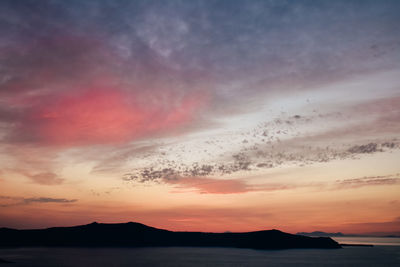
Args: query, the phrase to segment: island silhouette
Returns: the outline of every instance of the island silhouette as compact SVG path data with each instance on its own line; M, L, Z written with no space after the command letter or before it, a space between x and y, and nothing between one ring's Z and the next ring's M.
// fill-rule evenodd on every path
M281 249L304 248L321 248L328 249L341 248L341 245L329 237L311 237L286 233L278 230L270 230L236 233L222 233L188 232L172 231L155 228L139 223L134 222L109 224L95 222L90 224L70 227L57 227L42 229L19 230L15 229L5 228L0 228L0 247L19 247L34 246L63 247L169 247L174 246L178 247L182 246L201 247L226 247L260 249Z

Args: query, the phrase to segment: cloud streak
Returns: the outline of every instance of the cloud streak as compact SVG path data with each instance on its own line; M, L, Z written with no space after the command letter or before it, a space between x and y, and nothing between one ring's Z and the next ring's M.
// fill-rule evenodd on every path
M337 180L335 183L335 187L339 189L359 188L362 187L367 186L388 185L393 185L400 184L400 174L395 174L391 175L379 176L374 176L358 178L349 179Z
M312 188L322 191L353 189L369 186L397 185L400 184L400 174L395 174L380 176L372 176L337 180L333 182L325 182L321 181L317 182L299 183L284 183L280 182L272 183L271 182L267 183L249 184L246 179L227 179L203 177L190 177L168 176L164 176L160 174L157 178L153 177L150 179L143 179L127 174L123 178L124 181L133 182L139 185L142 184L161 183L172 186L174 188L173 192L178 193L193 192L203 194L239 194L253 192L267 192L285 190L293 190L301 188L309 189Z
M74 203L78 201L77 199L54 198L42 197L34 197L30 198L18 197L4 196L0 196L0 201L3 202L7 202L5 203L0 203L0 207L8 207L24 205L29 205L47 203L65 204Z

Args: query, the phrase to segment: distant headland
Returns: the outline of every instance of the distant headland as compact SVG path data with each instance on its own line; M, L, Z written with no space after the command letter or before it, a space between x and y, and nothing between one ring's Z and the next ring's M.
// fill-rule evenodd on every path
M341 248L340 244L328 237L311 237L286 233L278 230L271 230L237 233L215 233L193 232L177 232L159 229L147 226L143 224L133 222L112 224L98 223L95 222L90 224L70 227L58 227L43 229L21 230L6 228L0 228L0 247L28 246L71 247L156 247L179 246L206 247L226 247L260 249L280 249L303 248L322 248L326 249Z
M344 234L340 232L332 233L325 232L319 231L316 231L312 232L299 232L295 234L300 235L315 237L341 237L345 236Z

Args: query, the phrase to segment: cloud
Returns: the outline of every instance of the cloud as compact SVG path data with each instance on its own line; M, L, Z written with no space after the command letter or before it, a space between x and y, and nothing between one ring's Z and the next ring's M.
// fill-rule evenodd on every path
M5 158L8 165L3 165L4 172L9 172L24 176L34 183L44 185L58 185L63 183L65 179L58 175L56 170L60 167L57 161L59 150L57 149L46 147L44 146L40 147L33 145L0 144L0 148L7 157Z
M23 205L28 205L46 203L53 203L64 204L73 203L79 201L76 199L54 198L42 197L34 197L30 198L18 197L4 196L0 196L0 202L4 202L0 204L0 207L9 207Z
M253 188L247 184L243 180L235 179L218 179L208 178L192 177L184 178L172 180L163 180L168 184L173 185L176 190L175 192L187 192L187 189L191 189L201 194L234 194L251 192L256 190L256 188Z
M41 103L26 110L22 119L14 122L15 126L6 138L10 142L23 142L65 146L78 146L96 144L108 144L125 142L175 129L186 123L191 122L196 112L206 101L205 97L194 93L179 97L177 93L171 92L153 97L152 102L145 103L147 96L137 92L132 93L116 88L92 88L90 89L82 89L78 94L61 94L41 101ZM165 98L162 103L155 101L160 97Z
M58 185L62 183L63 183L64 179L60 178L57 174L50 172L45 172L36 174L33 175L29 174L25 174L25 176L26 176L32 180L34 182L38 184L47 185Z
M131 172L145 180L162 175L163 170L184 177L213 177L236 173L273 168L285 165L304 166L317 163L349 159L355 160L361 158L364 154L383 153L400 148L400 143L396 136L400 126L397 119L400 108L400 97L388 97L372 100L362 101L354 105L343 105L334 109L339 111L327 112L323 113L315 110L311 113L300 114L292 113L293 114L283 113L271 120L259 123L256 127L246 129L233 133L225 133L220 136L214 136L204 140L202 145L196 148L188 144L182 143L177 150L172 145L160 144L159 149L165 151L161 154L155 150L149 157L153 162L147 166L134 168ZM195 151L203 159L190 162L186 159ZM368 109L369 116L365 118L365 113ZM332 125L328 129L326 125Z
M244 193L257 190L246 184L243 180L235 179L220 179L200 177L187 177L185 178L177 176L171 170L165 169L163 171L157 172L147 173L145 170L140 178L136 176L130 174L126 174L123 178L123 180L131 182L144 183L163 183L171 185L176 189L174 192L184 192L193 191L203 194L231 194Z
M1 56L4 63L0 68L4 79L0 81L0 107L0 126L4 123L4 132L0 137L1 141L9 143L22 143L59 146L78 146L121 143L156 135L162 135L177 131L197 120L196 113L209 103L211 95L203 89L199 92L199 85L195 85L166 76L162 66L156 62L143 64L138 61L152 62L152 58L139 59L147 53L138 50L137 62L127 62L108 42L99 40L91 33L82 34L64 29L56 32L51 31L47 34L29 35L32 40L26 41L24 35L17 34L12 37L17 44L7 44ZM132 68L132 64L139 67ZM43 27L38 27L41 32Z
M124 181L133 182L141 184L146 183L163 183L172 186L174 189L174 193L194 192L202 194L237 194L260 191L266 191L287 190L302 187L306 187L310 186L309 184L305 185L282 183L273 183L251 184L247 183L245 179L227 179L193 176L195 177L182 177L178 176L171 171L166 169L166 170L159 172L154 172L150 174L139 177L128 173L123 178Z
M348 152L355 154L362 154L369 153L382 152L383 150L378 149L378 144L374 143L368 143L370 144L362 145L357 145L352 147L348 149Z
M394 175L374 176L366 177L349 179L337 180L333 186L339 189L356 188L367 186L389 185L391 185L400 184L400 175L398 174L392 174Z
M400 130L400 96L396 93L389 97L371 99L354 104L348 105L339 105L335 108L340 109L342 114L340 117L342 125L336 127L331 129L326 129L325 131L309 136L309 138L317 141L336 140L342 140L346 141L351 140L355 142L367 142L367 140L388 138L389 137L396 138L397 134ZM372 152L374 151L373 144L369 148ZM366 146L362 148L368 149Z
M38 198L24 198L23 201L25 204L38 203L72 203L77 201L76 199L72 199L56 198L52 198L40 197Z
M261 191L266 192L282 190L288 190L296 188L301 187L300 185L289 184L285 183L277 183L255 184L256 185L246 183L244 179L223 179L201 178L184 178L177 181L168 181L167 183L175 186L176 189L185 189L192 188L197 192L201 194L236 194ZM179 192L178 190L173 192Z
M156 142L151 144L131 144L119 146L105 147L101 149L97 148L92 150L79 151L78 153L74 154L74 158L78 160L92 160L97 162L91 171L94 173L114 173L123 171L125 166L124 166L130 158L134 157L144 160L148 154L154 153L160 147Z
M393 139L359 145L355 145L347 143L338 143L338 145L322 146L320 142L312 137L285 139L280 139L282 135L289 134L284 127L279 130L268 133L267 130L250 131L251 138L246 138L246 135L238 135L232 138L233 141L214 138L210 141L206 141L204 146L197 153L204 153L206 157L202 165L197 161L189 162L185 161L185 155L190 154L183 145L179 150L172 150L183 160L168 160L169 154L153 153L155 164L136 168L130 172L130 176L143 182L150 181L162 178L172 179L175 177L210 177L230 175L230 174L257 171L264 169L268 169L275 168L286 165L297 166L301 167L317 163L325 163L339 159L343 160L348 159L356 160L359 155L391 151L400 148L399 140ZM219 147L223 155L218 158L211 158L216 155L209 154L207 150L214 150ZM161 144L160 149L168 150L168 147L164 148ZM242 142L242 140L252 140L246 142ZM291 121L289 126L294 127ZM235 150L230 149L233 146Z
M267 183L249 184L246 179L230 179L203 177L198 176L188 177L182 177L175 173L170 169L166 169L162 171L154 171L151 173L144 173L141 177L128 173L122 178L125 181L140 184L162 183L174 187L174 193L194 192L202 194L237 194L260 191L265 192L284 190L292 190L300 188L316 188L320 191L324 191L348 189L354 189L367 186L396 185L400 183L400 179L399 174L394 174L378 176L370 176L366 177L337 180L333 182L323 182L293 183L295 182L285 183L280 182L274 183Z

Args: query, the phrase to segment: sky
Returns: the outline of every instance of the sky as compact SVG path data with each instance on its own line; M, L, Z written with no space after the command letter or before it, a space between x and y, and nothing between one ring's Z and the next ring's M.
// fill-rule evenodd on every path
M0 226L20 229L78 225L93 222L115 223L133 221L168 230L223 232L228 231L241 232L275 228L292 233L317 230L330 232L359 233L400 233L400 1L363 1L284 1L174 1L54 1L2 0L0 8Z

